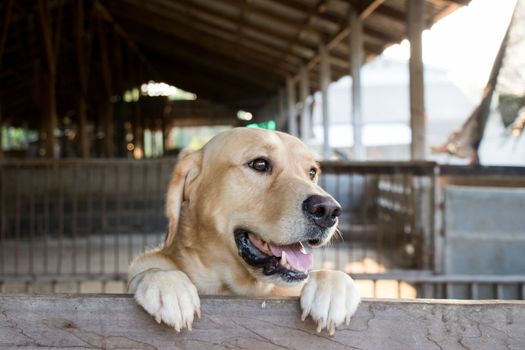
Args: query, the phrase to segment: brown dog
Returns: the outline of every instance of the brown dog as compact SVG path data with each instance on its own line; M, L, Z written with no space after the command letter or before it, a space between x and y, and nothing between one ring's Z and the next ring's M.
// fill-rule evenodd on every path
M233 294L249 296L272 296L301 295L302 319L310 315L318 324L318 332L326 327L331 335L343 321L349 322L359 303L360 297L352 279L344 272L322 270L310 271L313 256L305 251L304 246L319 247L329 241L335 230L341 209L338 203L317 185L319 169L307 147L299 140L285 133L247 128L236 128L215 137L200 150L186 155L177 164L167 193L167 213L169 220L169 229L164 245L140 255L132 263L129 269L129 291L135 294L136 301L159 322L163 321L177 330L191 328L195 313L200 317L200 303L198 294Z

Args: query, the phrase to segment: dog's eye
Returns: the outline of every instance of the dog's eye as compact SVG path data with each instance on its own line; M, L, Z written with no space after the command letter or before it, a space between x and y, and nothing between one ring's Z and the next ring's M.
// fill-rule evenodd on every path
M253 160L248 163L248 166L255 170L259 172L267 172L271 170L270 168L270 164L268 160L262 158L258 158L254 160Z
M309 171L309 176L311 180L312 178L312 180L316 177L317 173L317 169L313 168L312 167Z

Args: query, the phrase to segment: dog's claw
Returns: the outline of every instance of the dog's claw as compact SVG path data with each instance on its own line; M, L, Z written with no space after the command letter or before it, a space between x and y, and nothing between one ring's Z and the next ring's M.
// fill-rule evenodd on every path
M350 325L351 317L352 316L346 316L345 318L345 322L346 326L349 326Z
M335 323L333 320L329 322L328 331L330 336L333 336L335 332Z
M201 320L201 312L200 307L198 307L195 312L199 320L200 318Z
M156 321L159 325L161 322L161 316L159 315L158 314L155 318Z
M305 309L304 311L303 309L303 312L301 316L301 321L303 321L303 323L306 319L309 313L309 310Z
M180 327L177 322L174 326L175 331L178 333L180 333Z
M192 323L189 321L186 322L186 326L188 330L188 331L192 331Z
M325 320L321 319L318 321L317 332L318 333L320 333L324 327L323 328L324 321Z

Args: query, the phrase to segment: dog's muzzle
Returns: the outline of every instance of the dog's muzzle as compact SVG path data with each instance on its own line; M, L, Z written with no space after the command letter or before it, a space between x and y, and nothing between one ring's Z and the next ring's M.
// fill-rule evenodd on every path
M306 279L308 275L308 271L311 267L313 263L313 256L305 251L301 242L298 242L287 245L275 245L264 241L248 230L242 229L235 229L234 236L239 254L247 264L253 267L262 269L262 273L267 276L276 275L280 277L287 282L296 282Z

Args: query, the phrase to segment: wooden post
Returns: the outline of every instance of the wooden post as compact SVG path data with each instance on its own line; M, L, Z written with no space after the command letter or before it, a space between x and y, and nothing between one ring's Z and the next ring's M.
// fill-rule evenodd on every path
M100 46L101 64L104 93L101 109L102 125L104 132L104 137L103 148L106 157L115 157L114 124L113 106L111 102L112 84L107 42L107 28L104 24L102 19L99 17L98 27L99 31Z
M38 3L39 16L45 51L45 58L47 63L46 68L42 70L42 84L41 88L42 94L42 115L43 129L46 135L46 143L45 148L47 157L58 158L58 152L56 152L56 143L55 130L57 126L56 97L56 63L55 50L53 46L53 39L50 14L48 0L39 0Z
M86 96L80 90L79 92L76 109L77 109L78 135L79 139L78 146L79 147L78 151L81 158L88 158L90 155L90 147L88 127L87 116L87 107Z
M74 28L77 63L79 81L79 85L77 99L76 111L78 126L78 149L80 157L85 158L89 157L89 144L87 118L87 80L88 70L85 57L85 49L84 13L84 2L79 0L74 3L76 16L74 20Z
M276 129L278 130L283 130L285 129L286 121L284 101L284 92L282 88L278 89L276 104L277 102L277 108Z
M307 67L303 65L300 70L300 98L302 106L301 114L300 127L300 136L304 143L309 144L310 139L311 135L311 129L310 110L308 104L308 98L310 93L309 80L309 75Z
M322 152L323 156L323 159L329 159L331 155L330 142L330 127L329 104L329 99L328 90L331 79L329 58L329 54L326 45L322 41L319 48L320 66L320 82L322 102L322 113L323 135L323 148Z
M353 158L356 160L364 160L366 157L366 150L363 143L363 126L362 103L362 92L360 72L362 67L363 51L362 21L359 17L356 11L352 9L350 12L349 24L350 30L350 34L349 38L350 42L350 74L352 78L351 100L352 108L353 142L354 140L353 151Z
M161 121L162 137L163 151L163 155L166 155L168 151L168 140L169 132L171 128L171 116L173 108L172 104L168 96L165 99L166 103L163 109L163 113Z
M294 82L293 78L289 77L286 81L287 96L288 114L288 132L294 136L298 136L297 120L296 101L296 91Z
M141 115L140 107L139 102L134 102L132 107L133 119L133 130L134 152L133 151L134 157L143 158L144 152L144 130Z
M410 44L409 76L410 84L410 120L412 140L411 145L411 160L420 160L425 159L426 150L425 133L425 114L424 91L424 69L422 55L422 32L424 29L424 8L425 2L418 0L407 0L407 17L408 37Z

